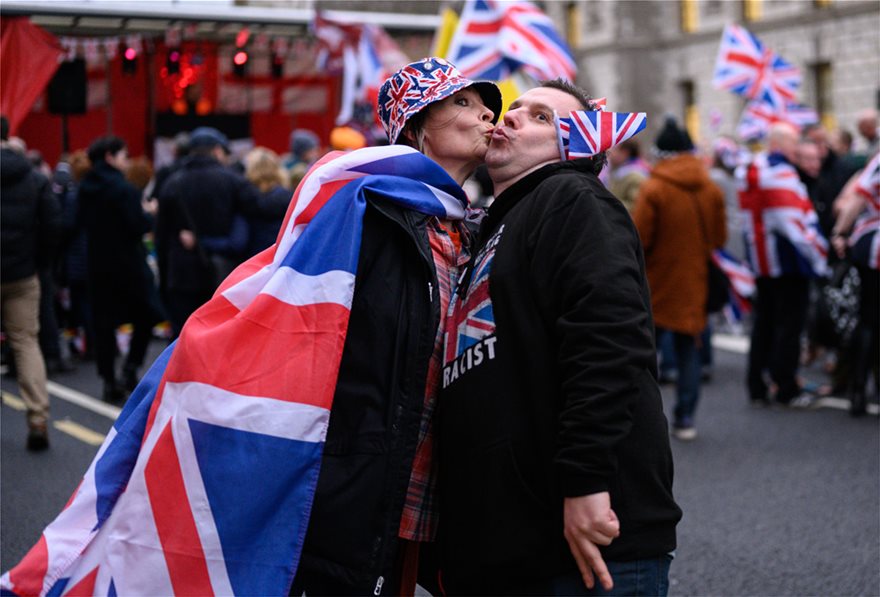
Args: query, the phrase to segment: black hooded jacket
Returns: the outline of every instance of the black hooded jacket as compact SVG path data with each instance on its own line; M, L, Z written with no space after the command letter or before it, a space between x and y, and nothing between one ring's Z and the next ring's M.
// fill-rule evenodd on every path
M61 208L48 180L34 169L26 157L8 148L3 148L0 152L0 279L5 283L24 279L36 274L38 267L46 265L60 238L61 222Z
M445 587L453 594L517 593L522 584L577 570L563 536L563 499L607 491L621 525L621 535L601 551L607 560L629 560L659 557L675 549L675 525L682 515L672 496L673 463L658 384L650 297L640 239L626 209L587 169L585 159L548 165L520 180L496 197L483 224L475 256L447 326L443 388L438 399L441 508L439 528Z

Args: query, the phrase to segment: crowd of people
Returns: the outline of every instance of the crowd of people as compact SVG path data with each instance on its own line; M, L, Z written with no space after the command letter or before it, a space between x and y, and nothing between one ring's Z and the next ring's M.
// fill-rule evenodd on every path
M233 159L226 136L215 128L203 127L174 137L174 160L155 171L145 157L131 159L125 141L115 136L99 137L88 147L62 156L53 171L21 138L4 139L4 192L14 176L25 175L46 181L43 211L28 233L38 235L41 245L16 241L17 233L12 229L3 242L13 256L24 250L20 259L37 260L39 346L48 374L72 372L80 361L94 361L103 383L103 400L118 403L137 385L149 342L156 335L175 338L189 315L210 297L219 283L235 266L274 243L295 186L323 150L318 136L300 128L291 133L290 153L281 156L266 147L255 147L240 159ZM331 149L352 150L367 144L364 135L345 126L334 132ZM16 360L14 324L4 320L4 358L10 376L23 368ZM15 191L4 200L4 225L24 225L31 215L18 217ZM43 415L34 415L35 435L44 436ZM18 279L22 275L13 264L3 274ZM25 200L32 200L37 190L27 189ZM117 363L121 347L126 355L123 364ZM26 358L23 365L26 377L31 366Z
M869 370L877 365L878 166L876 113L865 113L865 153L846 153L846 134L831 136L818 124L801 131L781 122L769 128L765 150L749 154L732 139L721 138L702 156L685 129L669 117L646 153L633 141L588 158L560 159L555 116L599 108L587 94L564 80L549 81L521 95L502 116L500 92L493 83L469 81L444 59L426 58L395 73L379 91L379 116L393 150L368 166L376 185L360 191L350 286L332 291L323 276L321 293L348 309L335 362L321 364L313 387L335 386L317 480L304 504L309 529L289 547L295 563L281 585L293 594L412 594L417 580L429 590L458 594L666 594L681 512L672 495L672 460L657 363L677 380L672 436L693 441L701 380L711 365L709 287L713 251L720 249L749 264L757 281L745 393L752 405L801 406L807 389L797 372L803 356L831 349L851 368L845 382L853 414L864 414ZM228 166L229 140L216 129L198 128L177 142L177 158L139 189L133 183L125 142L113 137L98 138L87 151L89 169L71 155L69 181L55 189L30 169L16 191L40 197L21 218L40 224L30 234L66 242L60 263L77 265L77 312L83 314L107 400L118 401L136 384L153 327L167 317L179 342L170 360L198 359L209 343L236 333L222 318L249 312L249 300L238 296L233 315L211 295L235 267L249 257L253 281L290 267L273 243L291 203L291 178L309 176L308 163L322 154L314 133L293 131L289 157L256 147L243 161L243 174ZM45 383L45 373L21 346L34 352L41 260L34 254L7 279L7 228L4 214L3 315L21 379ZM861 283L859 321L847 340L820 337L818 305L836 262L853 263ZM47 398L24 383L30 428L29 448L44 449ZM493 189L487 210L469 210L461 187L482 163ZM311 237L349 239L349 231L319 216L306 224ZM7 311L7 285L28 298L28 330ZM115 329L123 320L134 326L119 378ZM308 266L287 279L291 304L304 304ZM319 345L326 334L303 325L296 341ZM261 391L293 392L294 380L284 373L277 388L266 382ZM338 130L338 145L350 151L365 141ZM158 270L151 270L143 237L152 233ZM3 198L6 211L8 149L3 147ZM247 325L274 326L254 310Z

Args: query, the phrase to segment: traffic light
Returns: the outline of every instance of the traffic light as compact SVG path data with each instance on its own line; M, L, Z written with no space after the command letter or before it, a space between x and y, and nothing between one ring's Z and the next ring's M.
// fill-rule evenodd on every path
M166 67L168 75L178 74L180 71L180 67L181 53L179 48L170 48L166 56Z
M246 75L249 58L247 51L242 48L237 48L233 56L233 71L236 77L243 77Z
M137 51L132 47L126 47L123 52L122 57L122 70L124 74L135 74L137 67Z

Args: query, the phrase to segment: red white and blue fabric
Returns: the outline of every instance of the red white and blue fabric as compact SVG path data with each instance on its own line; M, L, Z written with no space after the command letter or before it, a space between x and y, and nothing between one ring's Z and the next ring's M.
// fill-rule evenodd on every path
M647 121L646 113L619 113L599 110L600 111L571 111L569 118L561 118L555 115L555 122L561 159L575 159L597 155L634 136L645 128Z
M446 57L457 66L466 77L501 81L520 68L537 79L554 79L558 77L573 81L578 70L571 51L557 31L552 20L532 3L524 1L478 0L466 0Z
M755 276L747 264L741 262L721 248L712 251L712 259L725 274L730 282L729 295L729 300L723 309L725 316L729 322L740 322L744 313L751 312L751 300L756 290Z
M795 168L781 158L759 154L752 163L741 167L737 171L739 198L747 249L747 256L752 270L758 277L778 277L785 274L803 275L809 277L826 275L828 246L826 239L821 234L817 215Z
M876 154L869 162L858 178L854 191L865 200L865 209L856 221L849 239L851 256L856 263L863 264L873 269L880 269L880 154Z
M716 63L712 84L717 88L726 89L742 96L771 104L777 110L782 111L790 103L796 101L796 93L801 84L801 75L799 69L786 61L766 47L751 32L740 26L731 24L725 27Z
M379 88L392 71L407 63L407 57L383 29L375 25L340 23L317 14L311 26L318 42L317 66L318 70L331 73L342 73L342 93L340 110L335 122L340 125L350 122L354 116L356 104L370 104L373 108Z
M439 58L427 58L423 61L412 63L399 70L383 84L378 97L379 116L391 144L395 143L409 118L422 110L430 104L443 99L474 83L460 73L458 69L447 61Z
M68 505L44 531L38 543L19 564L0 578L2 591L18 595L287 595L296 570L308 524L350 311L367 196L442 218L463 218L466 199L460 187L437 164L409 147L391 146L328 155L312 167L296 191L276 244L241 265L187 322L178 341L163 352L132 395Z
M783 110L778 110L772 105L766 102L755 100L748 103L743 112L736 131L739 138L745 141L759 140L765 137L771 125L780 122L785 122L791 124L799 130L805 126L819 121L818 114L809 107L793 102L787 104Z

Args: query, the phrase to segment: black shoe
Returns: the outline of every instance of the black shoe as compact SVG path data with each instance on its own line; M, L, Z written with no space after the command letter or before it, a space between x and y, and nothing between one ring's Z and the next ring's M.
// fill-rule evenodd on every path
M46 360L46 370L49 375L74 372L76 370L76 366L68 359L60 358Z
M129 393L134 391L139 382L139 378L137 372L137 368L128 365L123 368L122 379L122 386Z
M29 427L29 432L27 437L26 448L30 451L43 451L49 448L48 432L46 424L31 424Z
M115 403L122 402L126 397L126 392L122 386L118 381L114 380L109 382L105 382L104 384L102 397L104 402Z
M852 417L859 417L864 416L867 412L866 405L867 407L867 399L865 391L853 393L850 397L850 405L849 412Z

